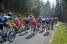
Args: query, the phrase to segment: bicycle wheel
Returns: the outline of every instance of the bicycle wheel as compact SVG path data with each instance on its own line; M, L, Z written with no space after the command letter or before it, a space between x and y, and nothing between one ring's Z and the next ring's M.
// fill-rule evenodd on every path
M1 34L0 36L0 44L4 43L3 42L3 38Z
M11 42L13 42L15 38L15 36L14 32L10 32L8 37L8 41Z

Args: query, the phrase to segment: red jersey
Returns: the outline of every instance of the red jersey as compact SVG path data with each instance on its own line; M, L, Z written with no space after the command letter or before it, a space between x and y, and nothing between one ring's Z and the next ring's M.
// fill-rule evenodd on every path
M32 25L37 25L38 23L37 19L33 18L32 21Z

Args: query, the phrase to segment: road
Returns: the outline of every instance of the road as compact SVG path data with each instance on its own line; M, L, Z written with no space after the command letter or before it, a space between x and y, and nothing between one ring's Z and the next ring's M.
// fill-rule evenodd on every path
M30 33L32 32L26 33L23 34L23 32L21 35L17 34L15 39L14 42L10 43L8 41L3 44L50 44L51 37L53 32L55 32L53 30L49 30L50 34L46 34L46 31L40 33L38 32L35 34Z

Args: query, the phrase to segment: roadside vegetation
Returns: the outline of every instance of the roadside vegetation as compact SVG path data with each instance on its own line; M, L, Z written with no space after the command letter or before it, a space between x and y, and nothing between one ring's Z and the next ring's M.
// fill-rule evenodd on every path
M55 33L54 34L53 39L51 43L52 44L67 44L67 29L64 23L60 22L58 26L57 25L57 29Z

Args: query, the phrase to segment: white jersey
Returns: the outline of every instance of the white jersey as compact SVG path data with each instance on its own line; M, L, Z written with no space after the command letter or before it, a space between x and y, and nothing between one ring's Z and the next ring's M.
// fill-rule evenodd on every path
M5 16L7 15L3 16L4 17L9 19L11 17L9 16Z
M47 20L44 18L42 18L42 20Z

